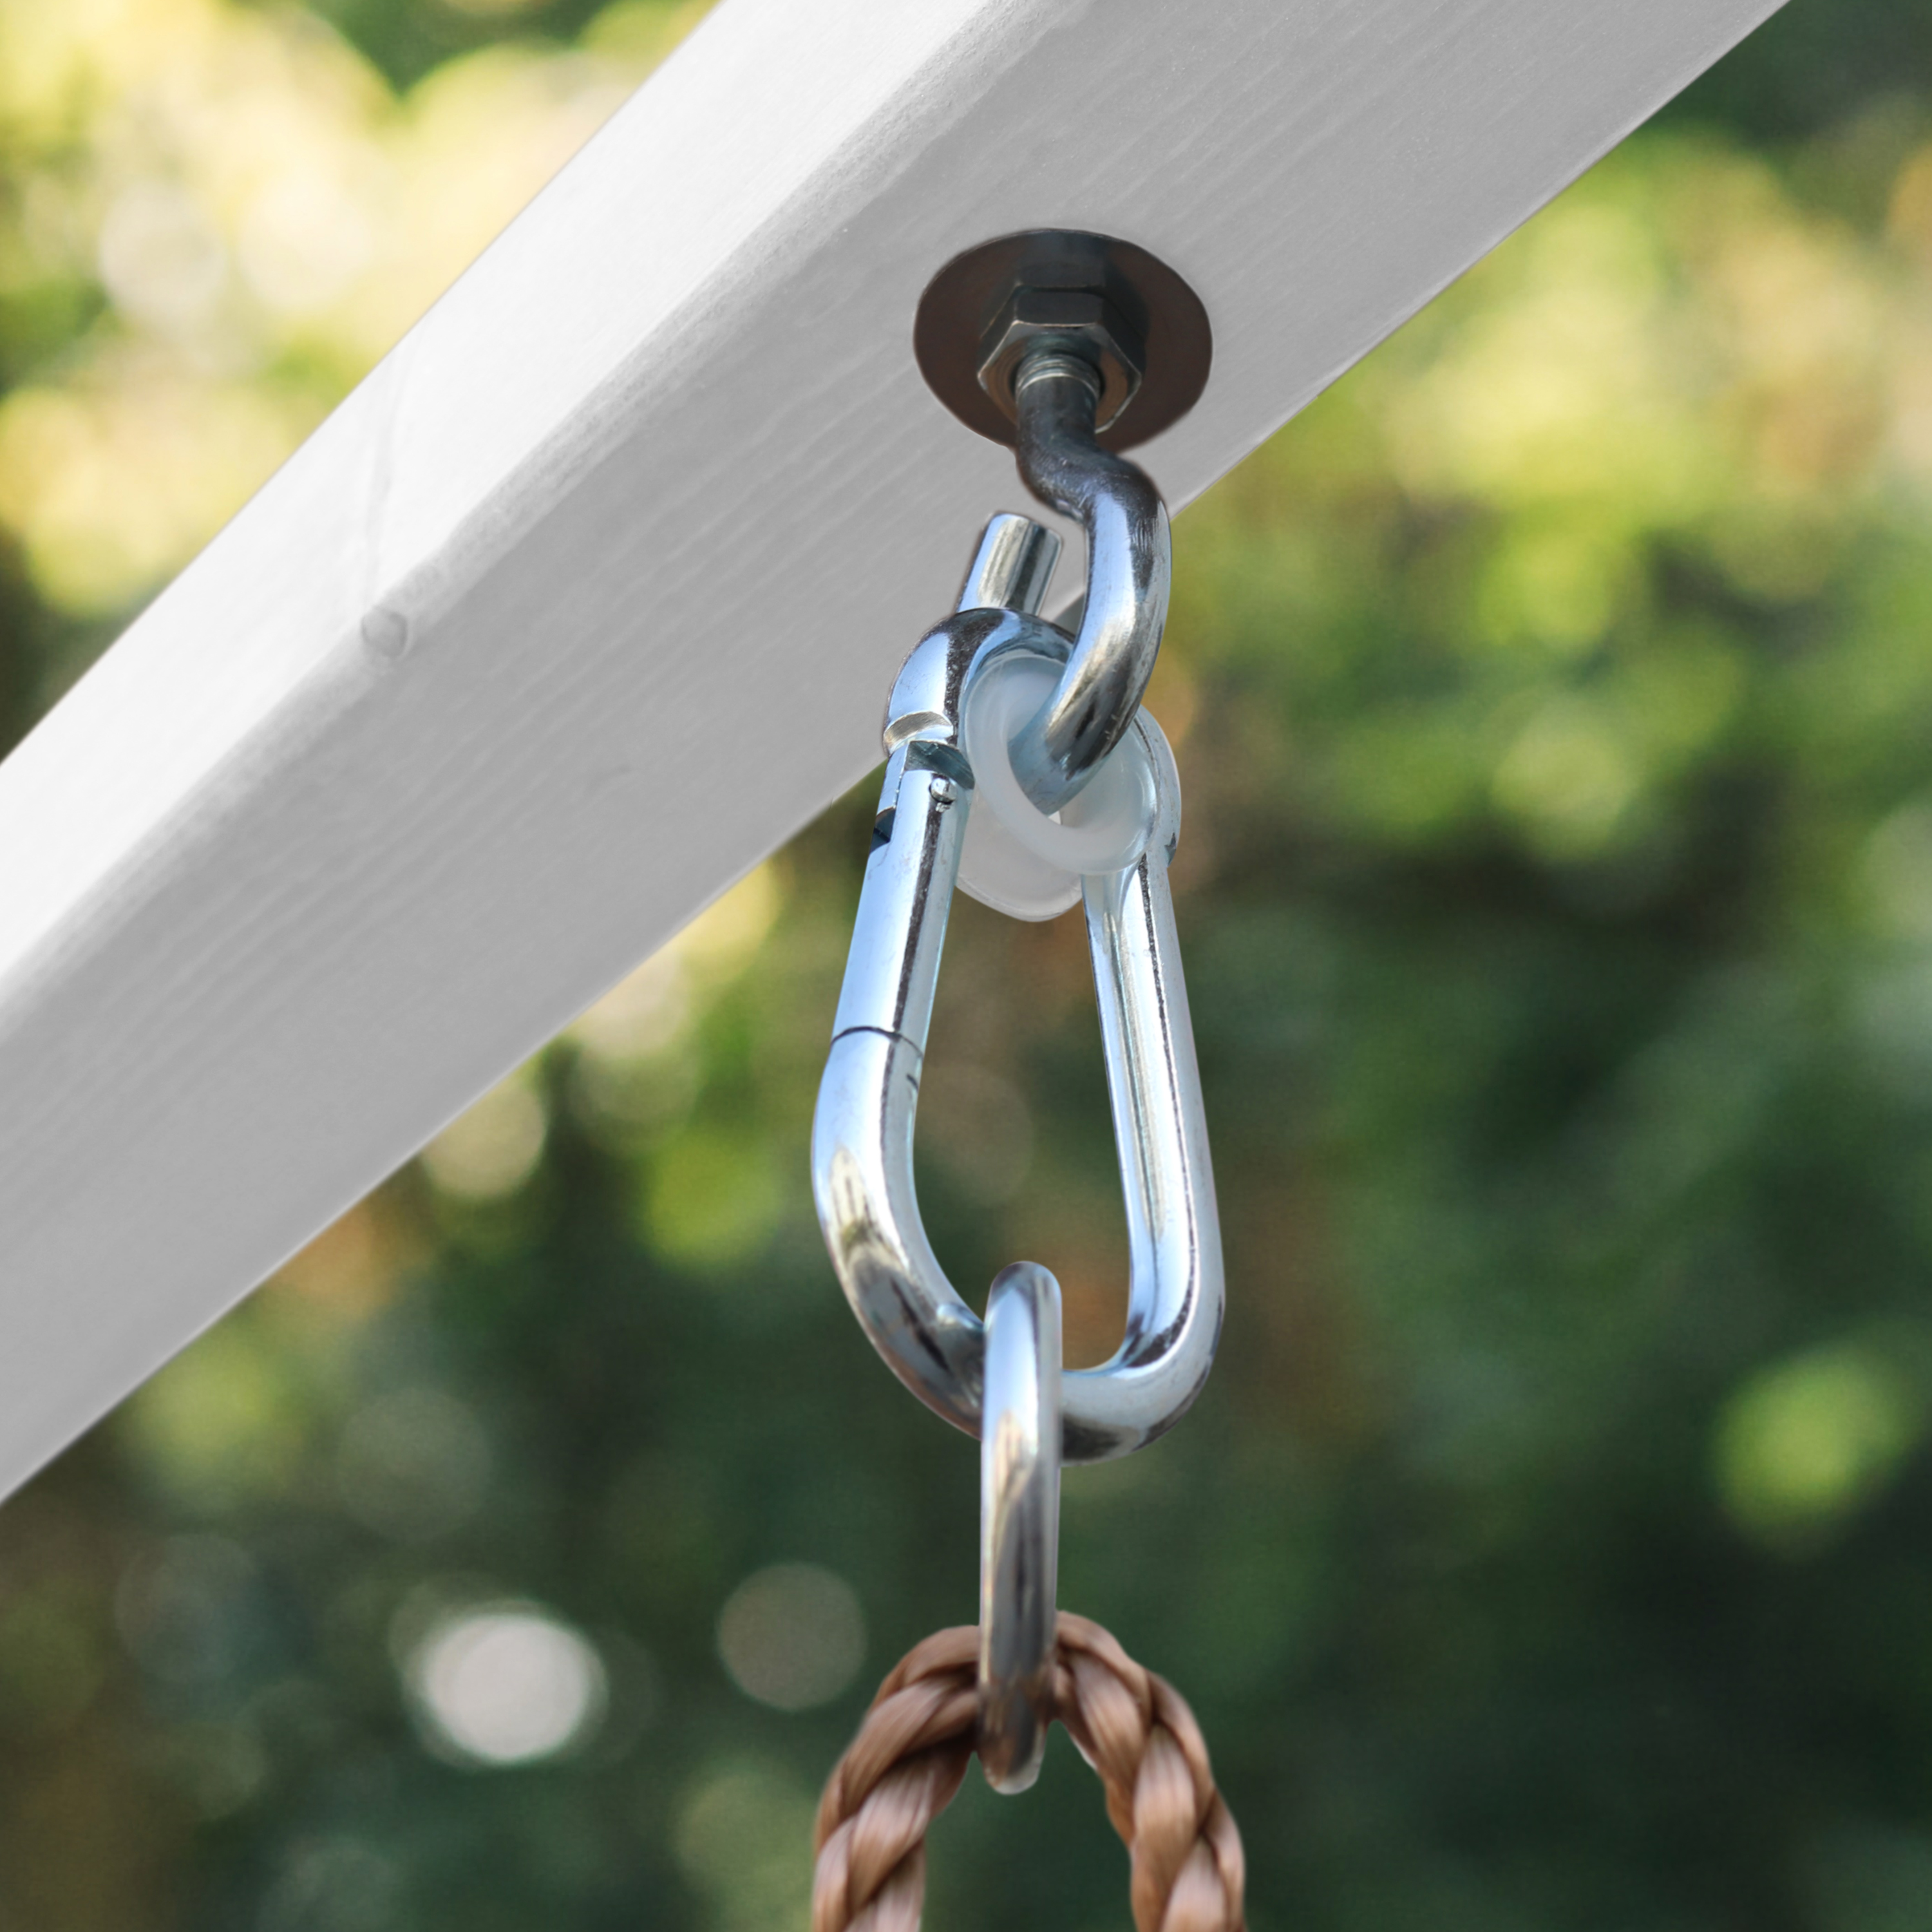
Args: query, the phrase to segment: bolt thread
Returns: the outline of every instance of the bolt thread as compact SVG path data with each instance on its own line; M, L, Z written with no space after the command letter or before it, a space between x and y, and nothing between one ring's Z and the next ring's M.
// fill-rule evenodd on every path
M1096 404L1102 392L1103 379L1098 363L1086 346L1076 339L1044 338L1030 347L1015 371L1012 386L1016 405L1024 390L1040 381L1069 379L1078 381L1090 392Z

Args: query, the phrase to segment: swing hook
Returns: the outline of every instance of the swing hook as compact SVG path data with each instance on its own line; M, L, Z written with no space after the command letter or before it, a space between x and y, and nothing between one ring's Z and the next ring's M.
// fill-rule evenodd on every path
M1084 788L1132 724L1151 673L1166 625L1172 556L1168 514L1156 489L1138 466L1102 448L1096 439L1096 413L1104 391L1102 363L1082 339L1043 334L1019 358L1012 377L1022 479L1042 502L1082 520L1088 538L1088 584L1079 629L1054 690L1012 740L1010 756L1022 789L1042 813L1054 814Z
M1041 812L1052 815L1082 790L1131 725L1151 673L1166 618L1172 543L1165 504L1148 475L1114 452L1158 434L1194 404L1206 382L1212 344L1205 310L1190 288L1154 256L1119 239L1078 231L1036 230L1002 238L955 257L928 285L915 322L914 350L929 383L949 407L981 434L1016 445L1019 475L1035 497L1084 525L1089 561L1084 610L1058 685L1012 739L1012 766L1024 792Z

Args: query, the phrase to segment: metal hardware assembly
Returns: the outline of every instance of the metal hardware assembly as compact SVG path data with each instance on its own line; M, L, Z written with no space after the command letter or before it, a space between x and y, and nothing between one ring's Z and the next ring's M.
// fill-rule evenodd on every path
M1094 424L1096 434L1113 426L1138 389L1144 373L1144 349L1138 333L1103 293L1019 287L982 338L978 380L1002 412L1018 423L1021 414L1016 392L1021 364L1036 348L1055 348L1077 356L1092 366L1100 382Z
M984 1329L940 1268L922 1225L913 1178L913 1136L920 1079L948 910L976 783L964 748L964 717L976 682L1016 657L1058 670L1068 652L1065 635L1027 611L977 602L991 596L1037 596L1041 584L1024 564L1037 554L1002 518L989 527L967 583L976 606L946 620L916 646L896 684L887 714L886 777L813 1133L814 1186L822 1227L847 1299L887 1364L922 1400L968 1433L978 1433L982 1406ZM1182 1414L1204 1384L1218 1340L1223 1294L1220 1249L1198 1081L1166 872L1179 830L1179 798L1171 753L1153 721L1138 713L1118 755L1144 760L1150 796L1143 845L1114 869L1081 878L1130 1234L1130 1278L1125 1340L1110 1362L1064 1378L1063 1455L1067 1462L1105 1460L1151 1442Z
M1014 739L1013 764L1024 790L1043 813L1052 814L1076 795L1129 727L1150 675L1166 620L1172 560L1167 516L1158 492L1144 472L1113 452L1164 429L1199 397L1212 353L1206 314L1185 283L1146 251L1109 238L1070 231L1035 231L987 244L949 263L926 292L915 326L915 348L922 371L942 400L980 433L1016 444L1020 476L1037 499L1084 524L1089 574L1082 620L1058 686Z
M812 1132L813 1192L842 1289L879 1354L922 1402L981 1442L982 1524L976 1744L990 1783L1011 1793L1035 1781L1055 1702L1057 1538L1061 1464L1108 1460L1147 1444L1178 1420L1204 1386L1219 1340L1225 1292L1211 1172L1166 871L1180 832L1179 784L1167 741L1139 705L1165 626L1172 561L1166 511L1150 478L1106 446L1127 410L1149 434L1191 404L1206 375L1206 320L1186 286L1142 251L1094 236L1040 233L990 244L948 266L922 302L916 344L922 367L945 399L976 427L1010 421L1021 476L1036 497L1084 525L1089 577L1077 638L1040 617L1060 539L1030 518L1003 514L987 525L952 614L914 647L892 688L884 724L886 774ZM922 1225L912 1164L918 1093L949 910L956 884L1018 917L1048 918L1083 900L1130 1238L1126 1335L1102 1366L1063 1373L1058 1284L1036 1263L1016 1262L994 1281L982 1324L948 1281ZM1192 340L1198 352L1178 381L1160 348ZM961 877L968 827L977 820L970 871Z
M1030 317L1043 312L1031 305L1057 297L1087 297L1141 370L1130 412L1103 407L1100 441L1115 452L1152 440L1188 413L1204 389L1212 359L1212 333L1205 307L1176 272L1144 248L1119 238L1079 231L1038 229L1001 236L960 254L941 268L922 296L914 322L914 349L922 376L943 404L978 434L1011 446L1018 440L1011 397L981 376L997 350L1010 305L1017 304Z
M1052 1713L1060 1484L1061 1307L1058 1284L1046 1269L1024 1262L1006 1268L993 1282L987 1305L983 1420L981 1434L981 1598L979 1668L979 1753L989 1783L1010 1795L1029 1788L1037 1776Z

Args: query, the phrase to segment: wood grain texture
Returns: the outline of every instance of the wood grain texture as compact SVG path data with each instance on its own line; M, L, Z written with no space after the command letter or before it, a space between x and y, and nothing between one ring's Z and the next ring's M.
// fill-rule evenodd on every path
M982 518L1024 503L1006 454L960 430L920 383L908 339L919 291L951 254L1000 232L1052 224L1116 232L1161 254L1204 297L1217 332L1214 377L1195 414L1139 454L1176 506L1186 502L1758 21L1766 0L727 0L0 770L0 1492L18 1483L874 762L881 694L910 644L946 608Z

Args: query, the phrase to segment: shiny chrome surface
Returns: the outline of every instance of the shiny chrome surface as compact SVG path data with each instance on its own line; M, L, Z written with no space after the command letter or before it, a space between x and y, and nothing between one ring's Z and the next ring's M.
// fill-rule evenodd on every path
M949 618L917 646L896 683L886 734L891 754L813 1131L814 1185L822 1227L846 1297L881 1355L914 1394L964 1432L978 1433L982 1406L985 1330L940 1268L922 1223L913 1178L913 1144L919 1082L948 908L975 785L961 742L964 705L974 670L1018 651L1059 664L1068 650L1064 634L1024 613L980 609ZM1130 1231L1130 1271L1125 1340L1108 1363L1064 1378L1063 1460L1084 1462L1120 1456L1154 1438L1184 1413L1206 1379L1219 1337L1224 1289L1211 1172L1166 871L1179 829L1179 794L1171 752L1153 722L1142 713L1132 722L1156 775L1155 833L1136 864L1082 883Z
M1088 543L1088 581L1080 628L1059 688L1016 737L1012 760L1023 790L1049 815L1077 794L1127 728L1143 695L1160 642L1168 600L1171 548L1166 508L1148 477L1113 452L1160 432L1190 409L1204 388L1212 357L1211 330L1198 296L1165 262L1120 238L1075 230L1036 230L994 238L952 258L927 286L914 321L914 352L923 374L943 403L978 432L1016 445L1021 478L1040 500L1082 523ZM1006 598L1015 610L1038 608Z
M1020 475L1041 501L1083 522L1088 548L1088 586L1081 624L1058 689L1014 740L1012 760L1023 788L1043 812L1053 813L1078 793L1135 717L1156 658L1168 610L1172 545L1166 508L1151 481L1133 464L1102 448L1095 438L1099 376L1085 357L1043 340L1021 364L1015 382Z
M1058 535L1030 518L1013 513L1000 513L988 522L964 583L956 607L958 611L1003 608L1029 614L1038 612L1063 547Z
M963 752L964 679L983 647L1010 649L1018 638L1035 638L1049 652L1064 638L1032 615L1044 596L1062 545L1056 534L1022 515L1001 512L988 523L962 585L956 619L929 634L908 658L892 689L881 734L889 759L861 904L834 1026L835 1037L854 1028L872 1028L924 1040L967 818L962 794L970 796L974 782Z
M1038 1264L1024 1262L1005 1268L993 1282L986 1306L984 1414L981 1433L981 1546L978 1752L989 1784L1007 1795L1028 1790L1037 1778L1051 1718L1059 1518L1062 1300L1055 1278Z
M1099 292L1048 290L1018 287L982 338L978 379L981 387L1009 417L1018 418L1014 394L1016 374L1033 349L1045 342L1067 343L1094 364L1100 381L1096 411L1096 433L1103 433L1116 422L1139 390L1146 369L1145 350L1138 333L1113 302Z

